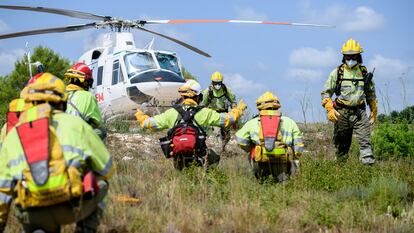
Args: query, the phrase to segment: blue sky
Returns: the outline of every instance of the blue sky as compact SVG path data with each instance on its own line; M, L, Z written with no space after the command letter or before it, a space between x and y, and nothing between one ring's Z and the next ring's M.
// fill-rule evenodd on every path
M7 5L24 5L63 8L119 17L126 19L241 19L333 24L337 28L315 28L257 25L211 24L163 25L149 25L147 28L178 38L211 54L213 58L205 58L162 38L155 38L155 48L174 51L178 53L184 66L198 77L204 87L208 86L210 74L217 70L225 74L225 83L237 93L238 97L246 100L251 111L255 112L254 100L265 90L274 91L281 100L283 113L298 121L303 121L300 100L305 96L308 103L307 121L325 121L325 111L320 105L320 92L331 70L341 63L340 46L351 37L359 41L365 50L363 54L364 64L371 70L376 67L375 75L380 111L385 112L414 104L414 34L412 29L414 2L410 1L281 1L220 1L216 0L204 1L70 1L5 1L0 3ZM39 45L47 46L74 62L83 52L99 44L106 30L89 29L83 31L25 37L0 41L0 75L4 75L12 70L14 61L22 56L26 41L32 47ZM59 26L89 22L91 21L50 14L30 12L5 10L0 9L0 34L37 28ZM134 32L137 45L144 46L151 40L152 36L141 32Z

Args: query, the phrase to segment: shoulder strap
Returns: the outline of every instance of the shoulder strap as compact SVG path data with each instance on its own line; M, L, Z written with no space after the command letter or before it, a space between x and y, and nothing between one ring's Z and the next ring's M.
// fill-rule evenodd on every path
M231 102L231 101L228 95L228 91L226 86L223 82L223 87L224 95L229 102Z
M49 142L50 138L49 125L49 117L44 117L36 120L27 122L16 127L17 131L21 144L23 148L25 158L30 168L30 171L34 181L38 185L44 185L47 181L49 177L49 165L50 153Z
M205 107L201 106L192 107L188 110L185 110L182 105L174 105L173 107L179 114L179 116L176 121L173 128L178 125L178 124L181 120L181 119L184 120L185 123L191 122L200 130L203 135L205 135L205 133L201 126L198 124L196 120L194 120L194 118L195 114Z
M80 117L86 122L89 124L91 124L90 119L81 112L72 101L72 99L76 93L77 91L75 90L68 100L67 103L72 106L73 109L77 112L79 117Z
M341 65L337 67L337 77L336 81L335 92L336 96L339 96L340 95L341 85L343 80L344 70L344 64L341 64Z

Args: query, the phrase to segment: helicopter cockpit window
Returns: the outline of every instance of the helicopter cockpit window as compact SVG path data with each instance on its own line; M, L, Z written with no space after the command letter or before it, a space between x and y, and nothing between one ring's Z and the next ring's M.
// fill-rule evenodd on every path
M118 80L119 76L120 68L119 64L119 60L115 60L113 64L112 79L112 85L114 85L118 83L119 79Z
M161 53L155 53L157 59L161 68L164 69L169 70L178 74L181 75L181 73L177 58L174 55Z
M156 64L152 57L150 53L144 52L134 52L136 53L131 53L126 55L125 58L125 63L128 74L129 79L130 78L143 71L156 68Z

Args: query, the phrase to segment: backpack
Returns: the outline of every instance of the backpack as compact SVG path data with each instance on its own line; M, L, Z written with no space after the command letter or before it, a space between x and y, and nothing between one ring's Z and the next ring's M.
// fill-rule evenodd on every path
M287 163L289 155L291 152L289 148L282 140L282 135L279 129L281 120L281 113L278 111L267 110L261 111L260 118L260 127L259 134L260 144L252 148L251 155L251 159L257 162L284 163Z
M366 96L369 91L369 86L372 80L373 76L373 72L368 72L366 67L361 65L359 67L363 77L362 79L345 79L343 78L344 74L345 64L341 64L337 69L337 77L335 91L336 96L339 96L341 91L342 80L343 81L353 81L355 86L359 82L363 82L364 84L364 92Z
M22 176L17 182L17 197L16 202L24 208L50 206L68 201L75 197L79 197L84 194L84 190L82 180L82 175L78 169L72 166L67 167L67 163L63 156L62 148L57 137L56 132L51 120L51 107L47 104L43 104L32 108L23 113L21 117L21 123L16 126L17 133L24 152L25 159L28 165L22 172Z
M195 114L203 108L199 106L195 107L191 107L186 110L180 105L175 105L174 108L179 114L179 115L173 128L168 131L167 136L160 139L160 142L164 155L168 158L179 156L186 157L201 157L205 155L207 150L206 142L206 134L202 128L198 124L194 119Z

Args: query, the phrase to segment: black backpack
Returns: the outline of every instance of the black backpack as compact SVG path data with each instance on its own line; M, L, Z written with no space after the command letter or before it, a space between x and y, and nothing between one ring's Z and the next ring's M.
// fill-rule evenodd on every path
M177 119L173 128L168 131L167 136L159 139L164 155L168 158L179 156L186 157L203 157L206 153L207 149L206 142L206 134L202 128L194 119L195 114L203 108L199 106L195 107L190 107L189 109L185 110L182 105L175 105L174 109L178 111L179 115Z

